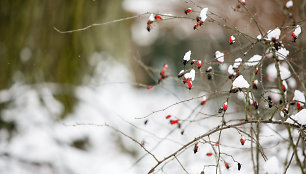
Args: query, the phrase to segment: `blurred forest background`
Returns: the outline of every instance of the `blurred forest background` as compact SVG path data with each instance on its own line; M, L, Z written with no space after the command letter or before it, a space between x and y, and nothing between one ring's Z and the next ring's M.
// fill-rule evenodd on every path
M84 78L85 74L91 74L91 68L89 64L89 59L91 54L96 51L104 51L111 52L114 57L119 59L127 56L126 53L130 46L130 40L129 31L130 21L113 25L91 29L87 31L65 35L60 34L52 28L57 27L63 30L83 27L101 21L107 21L123 17L129 14L122 9L120 0L111 1L107 0L95 1L35 1L7 1L3 0L0 5L1 19L1 63L0 88L4 89L8 88L16 82L21 81L27 84L36 84L42 82L50 82L59 84L64 88L57 94L55 94L57 99L64 103L65 107L65 113L71 111L75 102L73 95L73 86L85 83ZM5 108L5 104L1 103L1 109Z
M20 81L27 84L36 84L42 82L50 82L60 84L62 89L53 95L66 106L62 117L72 111L75 102L73 86L86 83L84 76L92 74L93 69L90 64L90 55L94 52L107 52L115 58L132 67L137 81L149 84L155 84L145 73L139 73L142 69L133 61L133 57L140 57L148 66L160 64L166 57L168 62L172 62L178 70L176 63L187 48L193 48L194 52L202 57L211 57L211 49L229 48L223 38L228 35L214 25L207 27L204 38L186 31L186 26L176 26L178 21L161 24L162 29L151 41L144 45L137 45L137 40L146 40L146 38L136 38L136 45L131 38L131 26L133 21L129 20L119 23L89 29L85 31L66 34L61 34L55 31L54 27L64 31L83 27L95 23L109 21L133 15L138 11L146 12L150 10L159 11L166 11L183 14L182 9L189 5L182 1L174 1L164 2L160 1L152 2L147 0L141 3L136 0L99 0L63 1L58 0L52 1L38 1L34 0L24 1L16 1L2 0L0 6L1 31L0 44L0 73L0 89L5 89ZM283 25L286 14L284 7L285 1L272 0L262 2L253 7L254 2L250 0L249 5L264 25L264 30ZM241 29L258 35L252 24L245 23L247 16L239 17L233 11L233 1L226 1L222 6L216 2L204 2L216 11L231 15L232 23ZM293 11L294 16L293 23L305 19L305 1L299 0ZM8 103L0 103L0 110L4 110ZM142 3L147 3L150 8L140 7ZM301 66L304 62L295 62ZM157 8L162 3L163 7ZM126 3L128 7L124 9Z
M133 75L134 82L152 85L156 83L158 72L154 81L134 59L141 59L145 65L161 68L164 63L169 64L171 73L176 74L182 67L180 61L185 52L192 48L193 54L202 59L213 60L215 50L233 50L228 44L226 39L232 34L216 25L208 23L198 31L193 31L193 25L192 21L176 20L166 21L153 27L150 33L146 31L146 23L148 16L142 16L134 19L92 28L79 32L64 34L55 31L54 27L64 31L81 28L94 23L99 23L127 17L146 12L171 13L180 16L184 15L184 9L192 5L180 0L162 1L147 0L140 2L136 0L83 0L73 1L51 0L47 1L29 0L0 0L0 89L1 93L0 98L0 127L1 135L8 133L11 136L1 136L0 141L10 139L16 129L16 120L7 118L7 110L15 107L14 100L20 96L7 97L3 92L17 85L26 85L35 90L40 90L44 84L48 88L54 84L56 85L56 90L51 90L53 97L63 105L63 109L55 120L60 120L72 115L78 102L77 92L76 88L89 83L98 63L106 61L102 55L98 60L92 60L94 53L103 53L127 67ZM305 0L297 0L293 2L297 5L292 9L293 18L284 23L283 22L286 17L284 10L285 1L280 0L260 1L249 1L250 11L256 12L256 17L264 26L264 31L283 25L289 25L305 19ZM204 6L208 6L211 10L224 17L229 17L233 25L255 37L259 34L255 29L254 23L250 23L247 15L234 11L237 1L233 0L221 2L209 1L194 1ZM303 72L299 75L304 79L303 71L305 63L304 59L296 59L295 66L297 72ZM243 54L242 50L236 49L235 53L227 56L228 60L233 60ZM296 46L303 48L305 44L305 32L303 32ZM303 57L305 53L301 52L290 52L291 56ZM262 48L254 48L247 57L257 52ZM49 105L43 99L41 99L42 105ZM76 142L75 146L82 146L82 142ZM241 45L248 41L241 39ZM289 50L295 47L288 45ZM21 106L19 112L24 112ZM290 42L290 38L284 39Z

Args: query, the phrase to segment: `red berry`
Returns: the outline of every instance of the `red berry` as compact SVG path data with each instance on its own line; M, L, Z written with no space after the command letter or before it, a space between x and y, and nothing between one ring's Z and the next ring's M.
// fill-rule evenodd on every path
M148 86L147 88L148 90L152 90L153 88L153 86Z
M226 101L223 106L223 110L226 111L228 107L228 105Z
M198 28L199 24L200 23L196 23L193 28L195 30Z
M253 80L253 89L257 89L258 87L257 88L258 82L256 79L254 82Z
M210 152L205 155L207 156L212 156L212 153Z
M229 166L227 162L224 162L226 168L229 169Z
M254 100L254 105L255 109L258 109L258 104L256 100Z
M171 118L171 115L167 115L166 118L167 119Z
M203 100L201 103L201 105L204 105L205 104L207 100Z
M184 76L183 83L185 84L188 80L188 78L187 80Z
M245 141L242 137L240 140L241 145L244 145L245 143Z
M272 41L275 42L278 40L274 37L272 37Z
M192 87L192 83L191 80L188 80L187 83L189 89L193 88Z
M300 102L297 102L297 106L298 110L304 109L303 108Z
M200 68L201 68L201 61L199 61L201 60L197 61L197 67Z
M162 17L159 15L155 15L155 19L158 20L162 20Z
M147 31L150 32L151 30L151 25L149 23L147 26Z
M283 91L286 91L286 89L285 85L281 85L283 86L281 87Z
M196 143L194 147L194 154L197 153L199 146L198 148L198 143Z
M232 44L233 42L231 35L229 38L229 43Z
M170 120L170 124L172 125L177 124L179 120Z
M185 13L186 15L192 12L192 9L191 8L187 8L185 11Z
M289 113L287 109L286 108L282 108L282 111L286 114L288 114Z
M165 75L165 71L163 70L161 70L160 73L161 76L164 76Z
M149 20L148 20L147 24L148 24L149 27L152 23L153 25L153 21Z

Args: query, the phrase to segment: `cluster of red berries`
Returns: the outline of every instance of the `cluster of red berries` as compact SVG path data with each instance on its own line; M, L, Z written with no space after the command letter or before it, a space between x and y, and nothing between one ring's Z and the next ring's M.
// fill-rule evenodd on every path
M303 108L302 104L299 102L296 103L298 110L302 110Z
M195 64L196 61L196 65L198 69L200 69L202 65L201 60L192 60L191 63L191 65Z
M164 118L168 119L170 119L170 121L170 123L171 125L180 124L178 119L175 119L173 120L169 118L173 117L171 116L173 115L168 115ZM179 125L179 127L180 127L180 126Z
M194 145L193 151L195 155L199 150L199 142L196 142ZM226 169L229 169L230 167L230 165L225 161L224 160L224 165ZM208 152L207 151L206 156L210 157L214 154L212 152ZM245 143L245 141L242 137L240 140L241 145L244 145ZM241 165L242 167L241 163L237 162L238 164L238 168L239 172L241 169ZM215 145L216 146L218 146L219 145L217 141ZM202 171L201 174L203 173L204 174L204 171Z
M163 18L159 15L155 15L155 16L152 14L151 14L148 21L147 22L147 31L150 32L151 30L151 23L152 25L154 21L157 20L162 20Z
M304 108L304 104L298 101L297 102L293 101L289 103L292 105L296 104L296 106L299 111L303 109Z
M197 22L194 26L193 28L194 30L198 29L198 27L203 25L205 23L200 19L202 18L198 17L196 18Z
M163 80L169 77L168 76L166 73L168 70L168 66L169 65L165 64L164 63L163 68L160 72L160 78L158 79L158 83L159 83Z
M172 117L172 115L168 115L164 118L168 119L170 119L170 120L171 121L169 121L171 125L178 125L176 126L180 129L181 128L181 124L179 119L171 119L170 118ZM181 135L185 134L184 133L184 129L181 130Z

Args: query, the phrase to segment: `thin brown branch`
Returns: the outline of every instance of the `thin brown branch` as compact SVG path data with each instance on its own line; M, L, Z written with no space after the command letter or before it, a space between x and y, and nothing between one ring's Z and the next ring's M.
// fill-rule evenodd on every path
M109 24L114 23L120 22L132 19L137 18L141 16L149 14L149 12L147 12L145 13L129 17L118 19L106 22L100 23L98 23L92 24L82 28L71 30L63 31L55 27L53 27L56 32L57 30L57 32L62 34L71 33L77 32L84 31L90 28L100 26Z
M292 161L295 153L293 149L293 151L291 157L284 171L284 174L286 174L288 169L289 168ZM301 134L300 134L296 143L295 148L298 146L299 141L301 137Z
M173 157L177 160L177 161L181 167L185 172L185 173L190 174L188 172L184 167L176 156Z
M159 163L159 161L154 154L153 154L148 150L140 143L135 139L132 137L126 134L120 130L106 123L105 124L89 123L78 123L68 124L64 123L65 126L74 126L72 127L79 126L93 126L104 127L108 127L119 133L124 136L128 138L137 144L149 154L155 159L155 161Z
M297 129L301 128L297 125L292 124L285 122L280 121L264 120L248 120L250 121L245 121L238 123L225 126L221 127L219 126L213 129L202 135L197 137L193 140L187 143L176 151L166 157L158 162L157 163L154 167L153 166L149 172L150 173L154 172L157 167L169 159L173 157L183 150L187 148L196 142L203 138L220 131L222 130L231 128L244 125L247 124L261 122L259 123L272 124L288 126L292 128L297 128Z

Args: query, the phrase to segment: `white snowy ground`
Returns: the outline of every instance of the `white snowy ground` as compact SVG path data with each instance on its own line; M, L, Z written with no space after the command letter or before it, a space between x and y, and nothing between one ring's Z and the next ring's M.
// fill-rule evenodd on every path
M105 58L104 54L94 53L95 58L105 59L97 64L96 73L89 84L75 88L77 97L80 101L77 105L75 110L67 119L58 121L58 117L64 107L53 98L52 94L59 86L52 84L40 84L36 89L23 84L16 84L11 88L0 92L0 103L10 100L14 101L6 111L2 113L7 120L16 120L18 131L11 141L4 141L5 134L1 133L0 152L0 173L21 174L39 173L44 174L54 173L61 174L80 174L105 173L118 174L123 173L140 174L147 173L155 163L154 159L148 155L138 163L134 165L135 161L145 153L143 149L129 139L106 127L94 126L107 123L131 136L140 142L145 139L145 147L150 150L176 126L169 124L169 120L164 119L169 114L182 120L188 116L200 101L196 100L177 105L159 113L150 116L147 125L143 125L145 119L140 120L134 118L147 115L153 111L160 109L179 101L177 97L160 87L154 87L152 91L145 88L134 88L133 83L133 78L127 67L110 59ZM222 166L223 173L248 173L252 172L249 148L251 143L247 138L244 147L239 142L241 137L236 130L232 129L222 132L221 151L231 155L242 164L242 170L238 172L236 163L228 156L223 156L230 166L229 170ZM221 121L217 118L212 118L196 122L185 127L185 135L180 135L180 130L176 129L171 135L164 139L160 145L152 151L158 159L162 159L173 152L184 144L214 127ZM261 140L266 154L269 159L268 169L272 173L279 173L283 171L282 164L286 156L287 141L285 145L271 128L278 129L272 125L263 127ZM215 164L214 155L210 157L205 156L207 152L213 152L210 145L199 143L199 153L193 154L193 146L182 153L178 158L190 174L197 174L201 172L204 165ZM166 81L162 86L177 94L181 100L197 96L197 93L193 93L187 89L178 90ZM207 104L197 109L207 114L214 114L222 103L208 100ZM178 162L173 159L163 168L164 173L184 173ZM89 141L88 151L78 149L69 145L72 141L87 137ZM215 167L205 167L205 173L215 172ZM136 158L121 149L138 152ZM226 116L230 118L239 118L239 112ZM96 124L94 125L70 126L77 123L82 124ZM286 132L278 131L284 138L288 137ZM228 113L234 112L229 101ZM296 168L289 168L289 173L296 173ZM216 141L217 133L210 140ZM203 118L205 115L198 115L194 118ZM121 146L117 143L121 136ZM263 167L265 162L260 156Z

